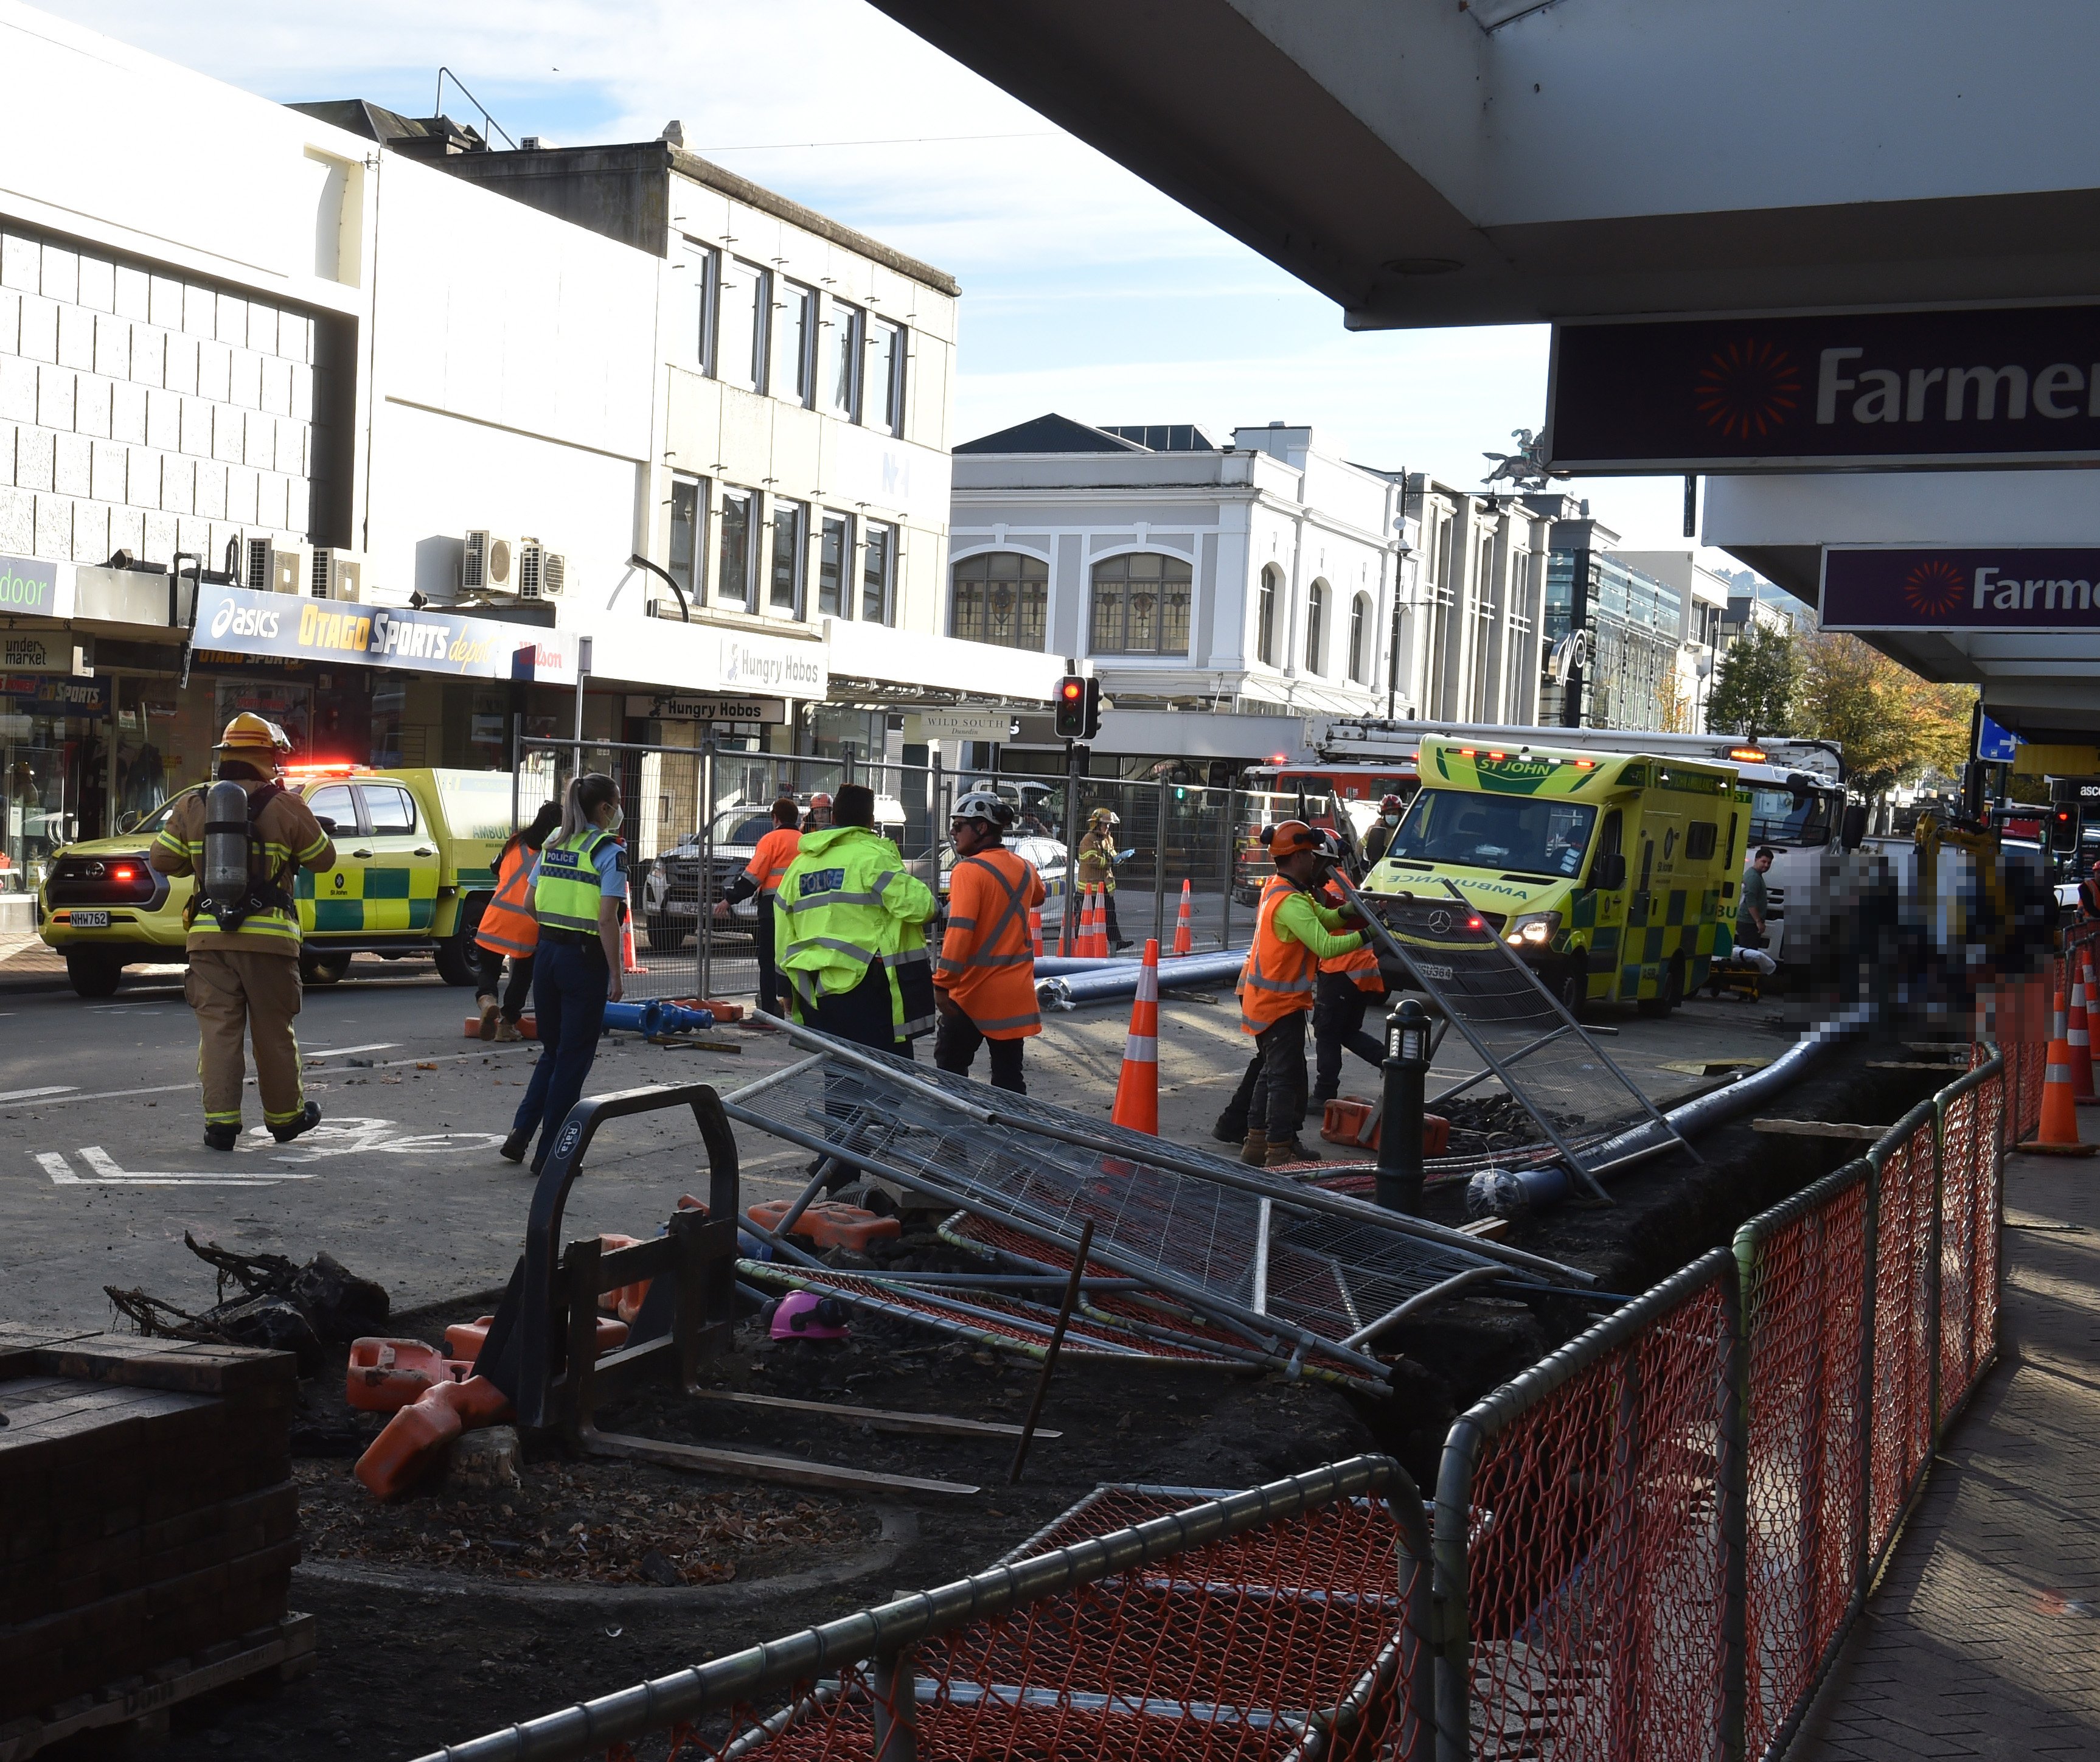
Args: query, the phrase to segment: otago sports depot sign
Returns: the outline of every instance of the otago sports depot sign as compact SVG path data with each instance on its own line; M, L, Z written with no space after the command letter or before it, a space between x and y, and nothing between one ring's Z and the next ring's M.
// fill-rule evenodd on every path
M282 659L377 666L452 676L572 683L576 678L575 636L542 627L393 607L365 606L207 584L200 594L196 625L196 643L212 650Z
M1896 546L1832 546L1824 553L1820 620L1826 629L1860 631L1890 630L2100 632L2100 550L2008 546L1955 549Z
M1560 323L1555 327L1544 455L1553 469L1579 472L1796 470L1824 466L2062 463L2100 461L2100 303L1931 311Z

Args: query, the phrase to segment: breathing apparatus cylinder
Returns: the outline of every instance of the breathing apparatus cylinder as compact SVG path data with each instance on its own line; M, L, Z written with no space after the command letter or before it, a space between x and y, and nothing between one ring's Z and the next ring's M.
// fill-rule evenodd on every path
M249 863L250 835L248 795L240 783L229 779L212 784L206 795L201 883L202 890L212 901L228 907L237 907L249 898L252 886Z

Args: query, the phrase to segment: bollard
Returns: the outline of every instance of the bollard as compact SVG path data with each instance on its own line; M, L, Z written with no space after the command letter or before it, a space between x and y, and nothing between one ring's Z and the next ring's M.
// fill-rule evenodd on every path
M1382 1115L1374 1190L1375 1203L1386 1208L1415 1216L1422 1215L1424 1186L1423 1142L1425 1080L1429 1062L1430 1020L1418 1000L1405 998L1388 1015L1386 1027L1386 1058L1383 1066Z

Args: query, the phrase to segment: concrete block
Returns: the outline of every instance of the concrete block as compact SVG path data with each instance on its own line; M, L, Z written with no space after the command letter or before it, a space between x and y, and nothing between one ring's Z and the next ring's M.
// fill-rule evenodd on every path
M75 503L72 561L99 565L107 561L111 548L108 541L108 508L103 504L84 500Z
M35 497L29 490L0 485L0 552L18 555L29 554L33 551L35 532Z
M75 427L75 400L77 376L68 369L42 364L38 369L38 399L36 420L41 426L59 432L71 432Z
M519 1440L517 1431L511 1426L496 1426L464 1433L455 1442L445 1467L444 1479L449 1486L497 1491L513 1490L522 1485Z
M293 364L275 356L264 360L262 364L262 407L277 417L289 417L292 413ZM4 297L0 297L0 342L3 342L6 335Z
M59 308L56 303L34 294L24 294L20 297L20 348L24 360L56 364L58 358Z
M184 461L194 483L193 512L215 519L227 519L227 467L208 461Z
M146 443L162 453L181 451L182 400L179 395L154 386L146 387L146 428L143 438Z
M179 331L182 328L183 309L183 286L179 279L162 275L150 275L148 316L152 324L164 331Z
M48 242L42 246L39 289L46 297L68 304L77 303L79 288L79 254Z
M118 264L115 268L113 294L113 310L121 317L135 320L144 320L149 319L151 276L146 271Z
M218 294L214 335L217 340L229 346L245 346L248 302L239 296L223 292Z
M289 481L280 473L266 470L258 475L256 523L275 532L290 529L286 516L289 506Z
M62 365L82 371L93 371L94 364L95 315L76 305L60 303L58 308L58 361Z
M0 417L22 422L35 422L37 416L37 367L34 362L13 355L0 355Z
M181 399L181 430L179 449L183 454L199 458L212 457L212 405L204 399L186 395Z
M275 356L277 351L280 315L277 308L263 302L255 301L248 307L245 346L261 356Z
M230 402L231 348L215 340L201 339L198 343L198 369L197 395L218 404Z
M64 561L72 560L73 501L68 496L41 494L37 497L35 541L33 554L40 559Z
M233 464L227 467L225 508L222 518L247 526L257 523L257 473L246 467Z
M121 504L127 501L126 482L129 450L120 442L99 438L90 444L90 494L98 501L106 504Z
M179 548L186 552L205 555L208 559L210 554L211 527L208 520L198 516L185 515L177 517Z
M250 408L239 413L243 432L243 463L265 471L276 469L276 419L258 409Z
M90 466L92 442L89 436L61 432L55 439L54 488L57 493L85 497L91 493Z
M197 391L198 345L196 339L178 330L166 333L165 385L170 391L194 396Z
M40 277L39 248L36 242L20 234L0 234L0 286L19 291L35 293Z
M148 512L144 517L145 537L143 556L148 559L163 563L171 561L176 546L176 520L174 516L163 512Z
M112 439L130 444L142 444L146 439L148 387L120 380L110 384L111 408L110 433Z
M54 488L53 477L56 437L48 430L37 426L24 426L18 427L15 457L15 482L24 489L49 492Z
M111 435L112 382L84 371L76 375L74 427L82 435L106 439Z
M180 285L181 311L180 328L185 335L193 338L211 338L216 334L216 297L212 289L185 282Z
M138 500L138 506L179 514L198 513L196 498L198 475L197 462L179 455L162 457L160 461L157 494L149 501L143 493ZM150 478L146 488L153 488Z
M243 345L230 351L227 400L244 410L259 410L262 407L262 360L261 356Z
M15 471L18 425L10 422L0 422L0 486L13 487L15 481Z
M21 298L20 294L0 289L0 356L12 355L19 349Z
M82 307L98 314L111 314L115 311L115 265L112 261L82 254L77 259L77 301Z
M132 329L130 323L112 314L96 313L94 319L93 370L108 379L122 380L130 378L130 347Z
M238 465L245 461L246 450L245 413L222 402L213 406L213 439L211 457L231 465Z
M143 555L144 540L144 511L136 507L111 509L109 519L109 549L112 553L120 549L129 550L135 557Z

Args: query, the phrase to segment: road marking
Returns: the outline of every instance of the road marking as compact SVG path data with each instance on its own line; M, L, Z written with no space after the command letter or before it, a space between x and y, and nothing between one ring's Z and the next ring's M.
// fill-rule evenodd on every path
M196 1093L197 1084L193 1081L111 1091L55 1096L46 1098L25 1101L20 1105L29 1106L58 1106L90 1102L183 1092ZM491 1047L452 1055L437 1054L431 1058L382 1062L372 1068L386 1070L432 1063L457 1063L476 1058L488 1060L519 1054L537 1055L541 1049L534 1042ZM256 1080L251 1075L244 1080L247 1087L255 1087Z
M77 1089L78 1085L55 1085L24 1089L17 1091L0 1093L0 1103L69 1093Z
M492 1149L505 1141L501 1133L456 1132L395 1135L393 1120L365 1116L325 1117L320 1124L301 1136L289 1150L273 1160L298 1164L366 1152L413 1155L459 1155ZM250 1128L248 1137L254 1142L241 1146L242 1150L267 1150L271 1143L267 1125Z
M282 1181L311 1180L317 1177L280 1171L267 1174L220 1173L201 1172L130 1172L126 1170L99 1146L81 1146L77 1155L93 1172L85 1177L75 1173L66 1156L58 1152L32 1153L54 1185L121 1184L161 1186L176 1185L223 1185L250 1186L275 1184Z
M362 1044L355 1045L321 1049L302 1049L302 1058L317 1058L386 1049L392 1049L404 1043L387 1042Z

